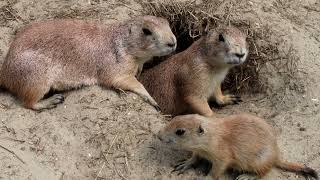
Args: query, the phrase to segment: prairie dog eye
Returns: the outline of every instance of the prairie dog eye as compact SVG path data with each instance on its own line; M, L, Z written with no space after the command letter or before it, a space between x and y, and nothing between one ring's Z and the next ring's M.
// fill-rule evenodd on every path
M147 36L152 35L152 32L147 28L143 28L142 30L145 36L146 35Z
M180 128L176 129L176 130L175 134L179 136L181 136L185 133L185 129L181 128Z
M221 42L225 42L225 40L222 34L219 34L219 41Z

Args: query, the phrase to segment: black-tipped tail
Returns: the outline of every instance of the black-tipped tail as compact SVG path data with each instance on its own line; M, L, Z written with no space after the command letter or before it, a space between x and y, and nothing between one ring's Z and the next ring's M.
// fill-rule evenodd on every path
M305 176L310 176L316 179L317 180L319 179L317 172L315 170L304 165L299 163L294 163L282 161L279 161L276 166L278 168L287 171L295 172L300 173Z
M317 180L319 179L317 172L313 169L306 166L304 166L306 167L302 169L301 173L305 176L310 176L316 179Z

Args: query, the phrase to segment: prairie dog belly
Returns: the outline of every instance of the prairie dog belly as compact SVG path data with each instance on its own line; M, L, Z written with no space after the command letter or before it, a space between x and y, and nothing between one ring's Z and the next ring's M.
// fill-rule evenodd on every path
M204 89L202 89L206 92L202 94L205 94L208 96L205 98L210 98L214 92L214 91L216 88L220 88L221 84L226 76L228 72L228 71L227 67L226 69L222 69L215 71L214 71L207 75L209 76L207 82L202 85Z
M81 68L77 69L69 68L68 70L63 68L60 66L55 66L57 67L53 68L51 73L49 73L53 75L49 78L51 82L51 87L52 89L60 91L73 89L82 87L83 86L87 86L94 85L98 83L97 76L94 68L87 67L87 69L83 70L81 70Z

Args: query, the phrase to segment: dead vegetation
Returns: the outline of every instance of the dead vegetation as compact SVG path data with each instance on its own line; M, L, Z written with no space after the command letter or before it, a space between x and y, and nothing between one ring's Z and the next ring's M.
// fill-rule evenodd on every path
M131 10L132 11L138 11L136 10L131 8L126 4L131 4L128 2L123 0L121 1L109 2L98 0L89 0L88 2L88 6L84 7L72 6L72 4L70 4L64 8L53 13L52 18L57 18L59 19L64 18L85 19L90 19L99 20L101 21L107 19L114 19L112 16L112 10L116 9L118 7L125 7Z
M191 45L196 40L201 36L202 26L203 21L209 21L211 30L222 24L226 25L231 24L241 29L247 33L250 52L247 62L239 67L232 69L224 83L223 88L237 93L248 92L253 93L264 92L269 85L263 80L261 70L268 65L273 66L276 71L275 73L281 73L293 77L296 71L298 59L294 54L292 48L288 48L285 53L280 47L281 38L276 38L275 34L270 27L253 22L243 18L240 14L250 10L245 3L248 2L240 2L235 0L217 1L203 0L205 1L166 1L147 1L140 3L142 4L143 14L153 15L163 17L169 20L172 30L177 37L178 43L177 52L181 52ZM165 60L164 58L159 61Z
M7 1L7 4L1 7L0 8L0 26L5 26L10 21L22 21L21 17L18 14L17 16L17 12L13 7L13 5L17 2L13 1Z

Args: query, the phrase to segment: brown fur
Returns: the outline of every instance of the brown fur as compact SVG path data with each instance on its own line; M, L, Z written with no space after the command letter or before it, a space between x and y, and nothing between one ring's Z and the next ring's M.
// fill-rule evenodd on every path
M143 73L140 80L151 95L159 104L163 112L175 115L185 113L188 111L211 117L213 113L207 101L212 99L221 105L237 103L240 99L236 96L230 95L223 95L221 91L221 84L230 68L236 65L243 63L246 59L248 53L246 39L244 34L234 27L224 27L210 32L195 42L186 50L173 56L159 65ZM219 41L219 35L223 37L225 42ZM242 54L243 58L238 58L235 54Z
M142 65L154 56L159 56L166 55L175 50L176 44L176 40L169 26L167 20L151 16L143 16L123 22L106 25L96 22L88 22L80 20L54 20L42 22L36 22L27 26L20 31L12 43L1 70L0 75L2 85L21 99L27 108L37 109L52 108L43 105L40 101L47 92L51 89L61 91L80 87L84 85L88 85L99 84L106 87L110 87L133 91L141 96L155 106L158 105L148 93L143 86L135 77ZM147 28L152 34L148 35L143 31Z
M209 118L198 115L191 115L177 116L165 127L159 132L158 136L162 141L193 152L193 157L179 166L178 170L185 170L194 163L199 156L212 162L211 177L216 180L229 168L256 174L260 178L265 175L274 167L289 171L297 172L317 178L318 178L316 171L303 165L296 163L290 163L280 160L279 156L279 152L274 131L265 121L255 116L243 114L229 116L224 118ZM177 135L177 131L185 131L182 135Z

